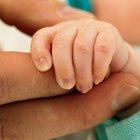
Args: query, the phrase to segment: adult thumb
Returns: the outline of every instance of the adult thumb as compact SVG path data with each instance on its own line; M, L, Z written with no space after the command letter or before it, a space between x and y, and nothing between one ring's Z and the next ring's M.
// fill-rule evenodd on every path
M46 99L33 100L21 102L14 103L6 105L0 107L0 123L2 130L0 130L2 135L7 139L12 139L13 137L17 139L23 140L23 133L24 135L24 139L28 140L39 139L41 140L46 139L51 139L65 135L77 132L83 130L94 127L107 119L111 117L117 112L123 109L128 108L140 100L140 96L139 92L140 82L134 77L128 74L114 74L110 78L99 85L94 87L89 93L85 94L76 93L49 99L45 100Z

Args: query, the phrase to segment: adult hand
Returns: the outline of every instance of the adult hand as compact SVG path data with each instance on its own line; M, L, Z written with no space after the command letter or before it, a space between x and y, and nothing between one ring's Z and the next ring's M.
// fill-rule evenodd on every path
M0 0L0 17L7 23L11 25L14 25L21 30L26 33L30 34L30 35L37 31L39 29L44 27L53 25L62 21L73 19L82 18L93 18L93 15L84 11L72 8L63 3L58 0L16 0L12 0L8 1Z
M93 90L86 94L81 94L76 92L73 94L69 94L64 96L58 97L51 99L46 99L34 100L19 102L1 106L0 109L0 139L5 139L32 140L36 139L43 140L55 138L64 135L83 130L89 128L94 127L103 121L112 116L117 112L133 104L140 99L140 91L136 87L140 87L140 82L134 77L128 74L115 74L117 75L112 75L109 79L99 85L94 87Z
M58 86L56 82L53 69L52 69L46 73L40 73L34 66L31 57L29 53L24 53L6 52L0 52L0 100L0 105L16 101L18 101L36 98L47 97L65 94L66 93L71 91L65 90L63 89Z

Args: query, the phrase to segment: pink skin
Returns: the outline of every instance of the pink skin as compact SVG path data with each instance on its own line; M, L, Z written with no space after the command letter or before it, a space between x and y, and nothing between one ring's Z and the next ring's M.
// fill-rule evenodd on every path
M125 43L120 36L117 30L111 25L107 23L90 19L79 19L81 20L71 21L61 23L49 28L45 28L40 30L34 34L31 45L31 53L33 61L38 70L44 72L50 69L53 63L55 71L57 81L60 86L65 89L72 89L76 84L76 88L83 93L88 92L93 87L93 83L98 84L103 81L107 74L109 69L111 69L111 73L120 71L126 64L128 60L130 51L129 47Z
M139 40L140 32L140 11L139 9L140 5L140 1L138 0L132 0L134 1L128 0L119 0L115 1L111 0L93 0L94 6L96 12L96 16L98 19L99 20L108 22L115 26L119 31L122 37L127 41L132 44L140 44L140 38Z
M52 26L63 21L72 20L82 18L94 18L93 14L67 6L66 4L58 0L14 0L7 1L3 0L0 0L0 18L5 22L8 24L16 26L17 28L26 33L30 35L32 35L38 30L44 27L51 26ZM26 10L29 9L31 10Z

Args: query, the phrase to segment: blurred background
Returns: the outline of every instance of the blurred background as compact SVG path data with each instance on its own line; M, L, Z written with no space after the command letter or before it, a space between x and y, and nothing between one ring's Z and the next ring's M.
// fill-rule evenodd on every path
M19 31L13 26L6 25L6 24L1 21L3 20L0 20L0 49L4 51L12 51L25 52L29 52L30 50L30 46L31 38L28 36L24 34Z

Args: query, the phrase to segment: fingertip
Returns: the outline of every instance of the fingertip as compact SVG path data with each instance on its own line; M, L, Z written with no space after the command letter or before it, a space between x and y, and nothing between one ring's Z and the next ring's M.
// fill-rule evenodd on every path
M72 89L75 85L75 80L72 78L67 79L69 78L65 79L67 78L64 79L60 78L57 77L56 79L59 86L64 89L68 90Z
M38 70L42 72L45 72L49 70L52 66L52 62L50 60L48 61L49 60L45 57L41 57L35 60L35 65Z
M84 84L86 85L77 84L76 86L77 90L84 94L88 93L92 88L94 86L91 84L86 84L88 85Z
M107 68L102 66L96 69L94 69L93 74L93 83L96 85L100 84L102 82L109 77L110 73L110 67Z
M97 85L101 83L104 79L105 78L101 76L98 76L94 77L94 84Z

